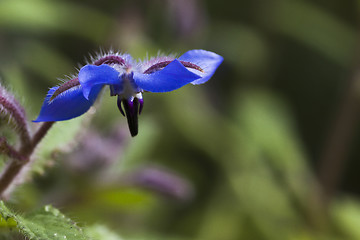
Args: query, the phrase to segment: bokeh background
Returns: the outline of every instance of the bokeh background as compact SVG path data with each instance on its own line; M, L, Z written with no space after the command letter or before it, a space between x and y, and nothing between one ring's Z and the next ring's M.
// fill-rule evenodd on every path
M30 120L35 119L48 89L56 84L67 75L74 74L90 55L111 49L131 54L140 59L160 52L181 54L190 49L206 49L222 55L225 60L211 80L203 86L187 86L174 92L159 94L144 94L145 106L140 118L139 135L131 139L125 120L117 110L116 99L109 97L108 88L95 107L84 116L70 121L57 123L37 151L31 171L25 184L17 188L10 201L14 209L25 211L51 203L83 226L98 224L104 231L103 239L173 239L226 240L249 239L263 240L360 239L360 195L359 154L360 134L358 112L360 89L358 19L360 2L356 0L268 0L239 1L231 0L112 0L106 1L84 0L0 0L0 81L19 98L26 108Z

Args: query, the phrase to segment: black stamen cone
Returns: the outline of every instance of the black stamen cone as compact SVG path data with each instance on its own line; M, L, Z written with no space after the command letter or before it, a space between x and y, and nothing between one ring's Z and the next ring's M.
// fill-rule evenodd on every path
M133 98L135 99L122 99L122 101L121 101L125 111L125 115L126 115L129 128L132 138L138 134L138 120L139 106L139 102L137 98Z
M122 100L118 95L117 101L117 105L119 110L121 114L125 117L125 113L124 112L121 104Z

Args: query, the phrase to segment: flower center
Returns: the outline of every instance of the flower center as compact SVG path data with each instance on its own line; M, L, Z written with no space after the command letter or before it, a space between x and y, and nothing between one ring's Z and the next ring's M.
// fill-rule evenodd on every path
M128 72L130 73L125 73L120 76L119 79L119 83L117 84L110 85L110 95L113 96L118 96L123 99L129 99L129 98L134 96L138 93L140 92L140 91L136 85L133 78L133 72Z

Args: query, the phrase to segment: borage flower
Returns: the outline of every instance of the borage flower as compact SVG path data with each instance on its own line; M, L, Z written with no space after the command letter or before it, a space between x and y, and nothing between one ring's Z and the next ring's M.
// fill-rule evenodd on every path
M144 91L153 92L167 92L175 90L185 85L190 83L195 85L204 83L209 80L223 60L223 58L215 53L203 50L190 50L178 58L167 56L159 56L144 62L136 62L129 54L124 54L110 53L93 60L91 64L86 65L80 69L78 76L66 82L59 86L54 87L49 90L41 109L39 116L34 122L44 122L68 120L79 116L88 111L95 101L104 85L110 85L110 96L118 96L117 103L119 109L122 115L126 115L131 135L136 136L138 132L138 116L141 112L143 107L143 101L142 94Z

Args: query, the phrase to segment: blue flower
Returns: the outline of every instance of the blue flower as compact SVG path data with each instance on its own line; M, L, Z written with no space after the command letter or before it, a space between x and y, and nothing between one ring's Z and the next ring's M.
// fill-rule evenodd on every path
M91 64L86 65L80 69L78 76L73 78L59 86L54 87L49 90L41 109L39 116L34 122L43 122L68 120L79 116L85 113L93 105L101 90L105 85L109 85L111 96L118 96L117 104L120 111L127 119L131 135L136 137L138 130L138 116L141 112L143 105L142 93L145 91L152 92L167 92L175 90L185 85L190 83L195 85L204 83L209 80L223 60L222 57L212 52L203 50L190 50L178 58L167 56L159 56L143 62L137 62L130 55L126 54L110 53L92 60Z

